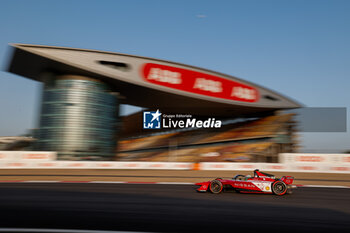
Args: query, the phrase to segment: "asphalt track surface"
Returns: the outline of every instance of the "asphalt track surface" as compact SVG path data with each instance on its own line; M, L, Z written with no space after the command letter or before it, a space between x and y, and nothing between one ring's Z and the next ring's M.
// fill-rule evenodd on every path
M233 192L226 192L221 194L199 193L195 192L195 185L126 184L60 183L2 183L0 187L0 228L12 227L21 228L44 228L106 230L158 232L299 232L350 232L350 189L320 188L297 188L292 195L279 196L263 194L241 194Z

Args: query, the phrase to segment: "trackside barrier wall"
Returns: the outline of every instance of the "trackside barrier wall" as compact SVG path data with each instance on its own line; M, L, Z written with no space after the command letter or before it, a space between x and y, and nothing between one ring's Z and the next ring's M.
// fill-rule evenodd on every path
M279 162L285 164L292 164L290 163L296 164L300 163L325 164L350 164L350 154L324 154L304 153L280 153L279 156Z
M274 171L278 172L282 171L295 172L302 172L325 173L350 173L350 165L338 164L340 165L330 164L312 164L308 163L292 164L270 163L207 163L203 162L205 163L200 163L200 170L224 170L233 171L237 170L242 171L251 171L255 169L259 169L265 171Z
M285 153L279 155L280 163L245 163L213 162L194 163L180 162L130 162L108 161L56 161L56 152L10 151L0 151L0 169L134 169L165 170L217 170L240 171L250 171L257 169L268 171L310 172L319 173L350 173L350 154L297 154Z
M121 162L85 161L30 161L25 161L0 161L0 169L135 169L164 170L192 170L193 166L193 163L169 162Z
M282 164L288 165L291 169L312 172L324 171L328 172L341 173L350 173L350 154L326 154L304 153L280 153L279 156L279 162Z
M265 171L273 171L280 172L278 171L301 172L328 173L350 173L350 165L317 164L304 163L296 164L266 163L198 163L200 164L192 163L168 162L105 162L83 161L42 161L44 162L36 161L0 161L0 169L126 169L165 170L216 170L239 171L251 171L255 169L259 169Z

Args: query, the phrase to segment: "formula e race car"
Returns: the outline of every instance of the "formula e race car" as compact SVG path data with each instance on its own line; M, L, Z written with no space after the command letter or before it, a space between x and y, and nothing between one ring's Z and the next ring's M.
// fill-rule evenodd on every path
M214 180L194 184L201 186L196 190L199 192L205 192L210 191L211 193L218 194L225 190L229 190L230 189L240 193L268 193L278 195L283 195L292 192L292 188L296 188L296 186L292 185L294 177L288 176L283 176L282 178L278 179L273 175L262 172L256 169L253 177L249 175L236 175L231 179L227 179L217 178Z

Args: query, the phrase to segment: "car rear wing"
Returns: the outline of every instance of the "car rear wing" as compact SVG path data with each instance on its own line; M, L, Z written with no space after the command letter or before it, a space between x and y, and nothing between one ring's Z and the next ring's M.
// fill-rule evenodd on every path
M280 180L284 182L285 184L290 185L293 183L294 179L294 177L290 176L283 176Z

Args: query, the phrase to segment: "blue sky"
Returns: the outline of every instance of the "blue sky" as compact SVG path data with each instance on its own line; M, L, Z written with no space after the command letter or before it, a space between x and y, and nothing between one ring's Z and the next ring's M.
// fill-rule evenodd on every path
M63 1L29 1L1 0L0 8L0 136L18 135L25 133L27 129L36 127L38 104L40 97L40 83L6 72L6 67L9 57L9 43L25 43L73 47L126 53L169 60L206 68L243 78L284 94L310 107L350 107L350 0L246 0L208 1L204 0L164 1L141 0L119 1L91 1L87 0ZM341 151L350 148L350 133L303 133L300 139L306 151Z

